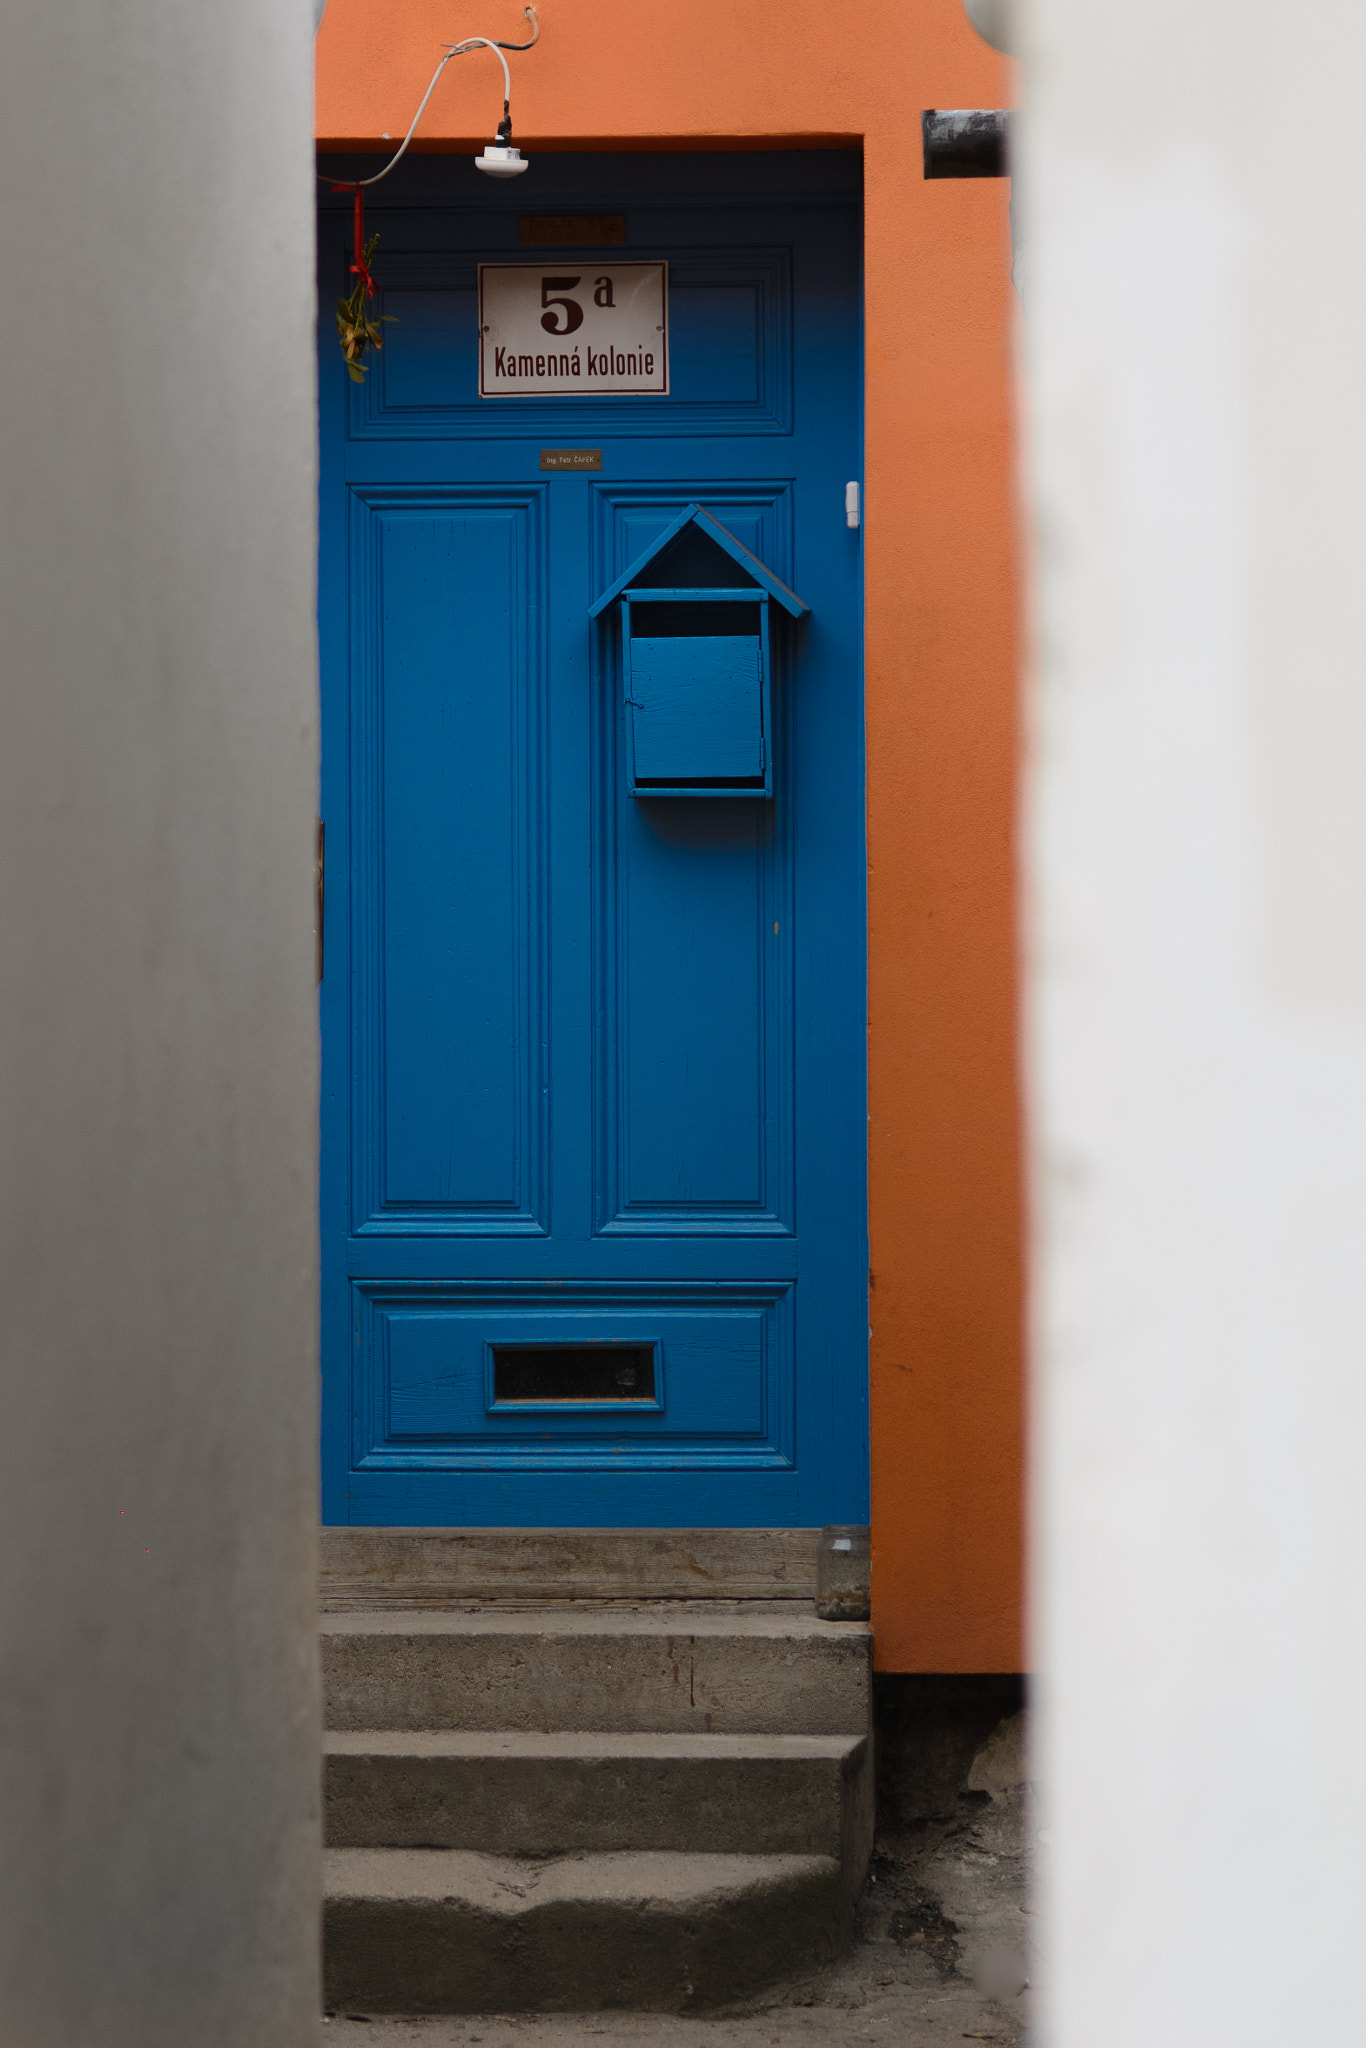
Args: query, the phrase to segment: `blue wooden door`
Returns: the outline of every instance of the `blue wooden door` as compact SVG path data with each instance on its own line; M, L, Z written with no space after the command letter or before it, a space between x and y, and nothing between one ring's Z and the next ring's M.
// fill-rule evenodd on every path
M325 201L321 225L323 804L326 850L322 1177L325 1520L342 1523L444 1525L807 1525L867 1519L865 954L860 535L845 524L845 483L861 474L859 162L843 152L734 156L543 156L510 188L447 156L407 162L369 198L386 340L363 387L346 382L331 325L349 257L350 201ZM652 798L628 794L619 621L589 608L690 502L698 503L811 607L772 626L772 796ZM476 266L511 261L578 273L599 256L669 262L669 396L478 397ZM600 470L545 470L542 450L600 451Z

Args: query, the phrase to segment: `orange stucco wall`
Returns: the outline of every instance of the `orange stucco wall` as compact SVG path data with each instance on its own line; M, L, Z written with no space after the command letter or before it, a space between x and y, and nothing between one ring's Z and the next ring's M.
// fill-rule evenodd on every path
M958 0L903 0L901 7L834 7L817 0L543 0L539 47L513 59L515 139L526 149L863 145L866 177L866 597L870 994L870 1179L875 1641L880 1668L913 1672L1020 1669L1021 1277L1013 876L1016 621L1010 469L1008 188L1003 181L923 181L921 109L1009 105L1009 68L973 36ZM318 136L323 146L373 146L404 133L444 42L472 32L521 39L521 0L331 0L318 42ZM448 69L423 120L427 146L477 148L490 135L499 91L494 59L477 54Z

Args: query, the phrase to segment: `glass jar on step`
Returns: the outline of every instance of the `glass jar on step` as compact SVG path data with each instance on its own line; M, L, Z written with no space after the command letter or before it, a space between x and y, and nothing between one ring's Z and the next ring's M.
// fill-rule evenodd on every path
M821 1530L817 1548L816 1611L819 1618L832 1621L867 1620L870 1613L870 1529L865 1525L829 1525Z

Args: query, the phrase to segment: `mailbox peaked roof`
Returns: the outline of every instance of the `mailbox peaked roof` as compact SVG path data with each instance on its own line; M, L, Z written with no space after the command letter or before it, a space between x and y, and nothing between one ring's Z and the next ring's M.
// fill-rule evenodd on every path
M589 616L595 618L632 586L641 584L650 568L691 525L705 535L732 559L751 581L767 592L794 618L801 618L809 612L809 606L769 570L724 527L696 502L685 508L591 607Z

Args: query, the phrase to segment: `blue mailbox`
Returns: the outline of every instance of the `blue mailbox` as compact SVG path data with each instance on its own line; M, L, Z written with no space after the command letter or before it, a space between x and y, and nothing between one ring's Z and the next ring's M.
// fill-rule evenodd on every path
M619 603L629 793L649 797L771 797L773 786L770 606L775 604L796 621L810 609L712 516L694 502L683 511L589 610L595 620Z

